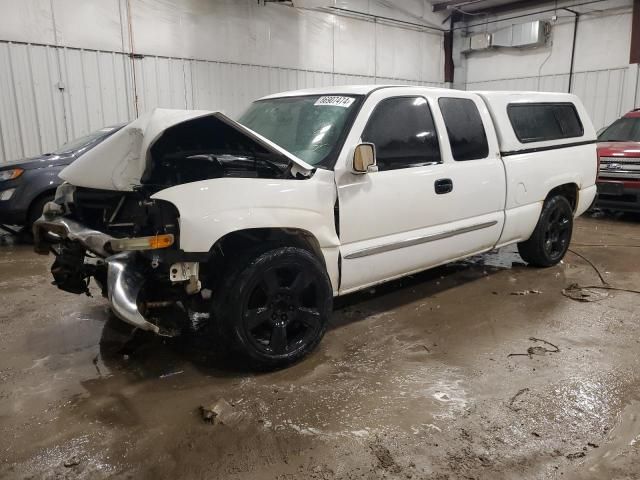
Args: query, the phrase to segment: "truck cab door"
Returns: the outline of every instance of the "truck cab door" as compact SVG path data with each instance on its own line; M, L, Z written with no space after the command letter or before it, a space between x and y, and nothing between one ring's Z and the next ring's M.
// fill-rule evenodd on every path
M439 96L427 89L393 89L375 91L365 101L348 137L335 169L339 206L339 229L342 263L340 292L345 293L492 248L498 240L504 220L505 178L493 127L487 111L479 97L457 91L468 104L444 105L453 121L467 120L467 124L475 122L475 131L464 131L453 125L449 130L452 139L457 135L456 153L459 159L454 159L444 118L440 111ZM353 170L352 161L355 148L362 141L375 144L377 167L361 175ZM481 130L480 148L472 143Z

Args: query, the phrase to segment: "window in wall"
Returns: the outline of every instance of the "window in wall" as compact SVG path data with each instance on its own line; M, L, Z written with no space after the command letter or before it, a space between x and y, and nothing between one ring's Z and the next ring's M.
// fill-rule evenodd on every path
M459 161L465 161L486 158L489 152L487 138L480 114L474 101L470 99L458 98L450 98L444 97L439 99L439 104L445 123L454 160Z
M441 162L440 151L433 118L427 102L423 97L395 97L383 100L378 104L372 114L362 135L362 141L375 144L377 161L379 170L385 170L421 166Z
M584 130L575 107L572 103L525 103L521 104L509 104L507 108L508 115L516 136L520 142L525 143L579 137L583 136Z

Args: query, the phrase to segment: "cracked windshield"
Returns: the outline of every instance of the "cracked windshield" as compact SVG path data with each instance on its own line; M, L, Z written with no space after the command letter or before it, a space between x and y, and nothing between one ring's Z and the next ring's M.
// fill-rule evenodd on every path
M254 102L238 121L245 126L260 134L298 157L311 165L321 164L330 154L338 142L349 115L358 103L356 96L306 96L304 97L270 99Z

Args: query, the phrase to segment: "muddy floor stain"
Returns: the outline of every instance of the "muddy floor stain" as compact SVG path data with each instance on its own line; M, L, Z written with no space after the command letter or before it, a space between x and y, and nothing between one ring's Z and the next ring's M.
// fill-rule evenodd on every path
M640 477L640 356L640 294L614 290L595 302L580 302L562 295L571 284L594 285L599 279L594 267L570 252L561 265L545 270L528 269L512 247L485 254L337 300L331 328L316 353L289 369L268 373L253 373L210 340L189 336L171 341L144 335L133 335L111 316L102 299L63 294L50 285L47 258L33 255L25 245L0 246L0 294L5 301L0 310L0 478L77 478L366 479L373 478L476 479L635 478ZM579 219L572 248L592 262L609 284L630 290L640 288L640 224L636 217Z

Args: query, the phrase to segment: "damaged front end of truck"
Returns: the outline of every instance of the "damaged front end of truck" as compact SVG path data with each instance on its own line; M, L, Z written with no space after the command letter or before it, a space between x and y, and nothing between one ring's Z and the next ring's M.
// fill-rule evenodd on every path
M64 170L61 176L66 182L59 187L54 201L46 205L42 216L33 226L36 253L55 255L51 270L55 285L63 291L87 295L92 278L109 301L113 312L122 320L139 329L167 336L175 336L209 312L208 302L218 273L209 262L220 251L186 252L180 248L180 211L173 203L155 197L159 192L178 185L226 177L247 178L305 178L313 173L313 168L264 138L221 114L200 111L156 110L131 123Z

